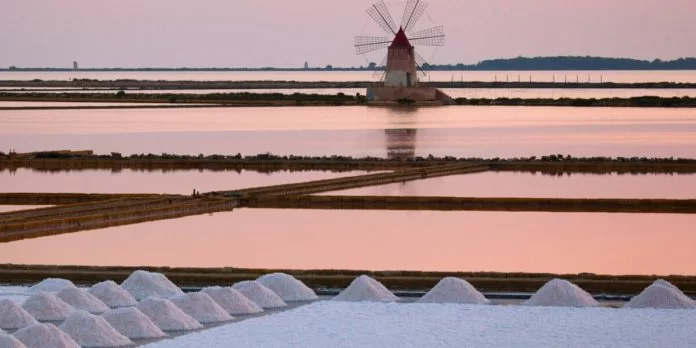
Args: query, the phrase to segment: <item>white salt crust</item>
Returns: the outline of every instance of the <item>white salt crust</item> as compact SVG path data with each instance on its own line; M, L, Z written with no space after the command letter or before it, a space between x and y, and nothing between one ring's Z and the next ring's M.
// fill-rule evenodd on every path
M287 305L277 294L264 286L257 281L242 281L233 285L233 288L240 292L243 295L253 301L262 308L275 308L286 307Z
M71 314L59 328L69 335L82 347L106 348L111 347L124 347L134 344L131 340L124 336L111 326L103 317L94 315L82 310L78 310Z
M418 300L419 303L447 303L470 304L490 304L490 300L486 299L484 295L481 293L467 281L459 278L449 277L443 279L434 287L431 290Z
M331 300L338 301L361 302L363 301L378 302L393 302L398 300L398 298L379 282L369 276L363 275L350 282L352 283L345 289Z
M169 300L157 298L147 298L139 303L137 308L147 316L163 331L187 331L201 329L204 327L199 322L181 310Z
M165 276L163 274L139 270L132 273L121 285L124 289L130 293L135 299L139 301L149 297L168 298L183 294L183 291L180 289Z
M137 306L138 302L133 296L114 281L109 280L94 285L87 291L92 295L105 303L108 307L113 308L132 307Z
M40 292L31 296L23 303L22 308L31 314L37 321L64 321L74 310L74 308L53 294L44 292Z
M66 287L59 291L56 295L59 298L76 309L86 311L93 314L100 314L109 310L109 307L100 300L82 289L74 287Z
M113 309L103 314L102 317L115 329L125 336L131 339L136 339L159 338L167 336L156 324L143 313L135 307L125 307L123 308Z
M218 287L209 287L202 290L202 292L207 294L231 315L255 314L262 312L264 310L253 301L249 299L238 291L230 287Z
M62 331L52 324L37 324L21 329L12 334L23 343L28 348L80 348L80 346L66 333Z
M233 320L233 317L213 300L209 295L201 292L197 292L176 296L170 299L174 304L187 314L203 324L226 322L227 321Z
M15 330L23 328L37 323L34 317L15 302L7 299L3 300L0 300L0 329Z
M553 279L540 288L531 298L523 303L523 305L530 306L549 306L572 307L596 307L600 304L588 293L576 285L565 280L559 279Z
M56 293L62 289L68 287L75 287L74 283L69 280L64 279L60 278L48 278L35 285L30 288L30 291L35 292L43 292Z
M26 346L20 341L16 338L14 336L5 334L1 331L0 332L0 348L26 348Z
M313 290L294 277L284 273L273 273L261 276L256 280L260 283L273 291L282 299L287 302L304 301L310 301L317 300L318 297Z
M645 308L668 309L696 309L696 303L692 299L685 295L682 291L672 284L663 280L658 280L646 288L638 295L632 298L629 302L624 305L624 308Z

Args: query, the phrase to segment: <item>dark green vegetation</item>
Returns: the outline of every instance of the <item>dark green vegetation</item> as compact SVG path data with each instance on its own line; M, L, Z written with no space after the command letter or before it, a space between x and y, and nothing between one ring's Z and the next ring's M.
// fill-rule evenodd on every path
M454 100L457 105L468 105L491 106L497 105L510 106L548 106L589 107L696 107L696 98L688 97L671 97L641 96L643 97L619 98L591 98L587 99L575 98L564 98L554 99L540 98L532 99L510 98L484 99L478 99L458 98Z

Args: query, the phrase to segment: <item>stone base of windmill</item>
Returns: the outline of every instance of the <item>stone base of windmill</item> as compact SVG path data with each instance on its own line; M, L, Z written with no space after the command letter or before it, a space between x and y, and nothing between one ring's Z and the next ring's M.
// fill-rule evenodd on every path
M369 104L374 105L447 105L451 104L452 100L448 95L436 88L428 87L396 87L380 86L378 87L369 87L367 90L367 96Z

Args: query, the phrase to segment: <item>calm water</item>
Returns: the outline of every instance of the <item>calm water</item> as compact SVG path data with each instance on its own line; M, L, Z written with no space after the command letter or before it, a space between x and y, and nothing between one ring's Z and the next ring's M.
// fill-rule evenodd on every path
M284 155L304 155L399 156L404 154L494 157L538 156L553 153L571 154L575 156L597 156L696 157L696 109L622 108L488 107L470 107L462 106L412 109L369 107L326 107L171 109L103 110L47 110L0 111L0 152L12 148L20 152L53 149L92 149L99 153L121 152L125 154L135 153L228 154L253 154L269 152Z
M323 269L418 270L462 271L543 272L566 273L588 272L618 274L696 274L693 252L696 236L693 232L696 215L557 214L528 213L437 212L254 210L239 209L233 212L93 231L0 244L0 263L103 265L229 266L263 268Z
M248 81L259 80L298 81L369 81L374 80L372 71L341 72L337 71L330 71L308 72L304 71L252 72L152 72L103 72L68 71L64 72L0 72L0 80L31 80L35 79L50 80L90 79L107 80L128 79L147 80L164 80L213 81ZM528 82L530 79L535 82L561 82L565 81L572 82L672 82L685 82L696 83L696 71L518 71L431 71L423 81L479 81L486 82L501 81L517 81Z

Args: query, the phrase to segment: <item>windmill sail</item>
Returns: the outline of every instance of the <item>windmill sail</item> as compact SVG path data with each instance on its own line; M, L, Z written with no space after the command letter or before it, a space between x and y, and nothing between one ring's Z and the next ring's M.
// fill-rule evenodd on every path
M416 32L412 33L409 38L410 42L415 45L438 46L445 46L445 36L443 26L438 26L432 28L426 29Z
M387 33L396 35L397 29L396 25L387 8L383 0L370 7L367 11L368 15Z
M358 55L367 53L375 51L380 49L387 48L392 41L385 37L357 36L359 37L355 37L355 44L356 52Z
M402 16L401 28L408 32L413 28L414 28L416 24L425 11L427 7L427 3L420 0L409 0L405 8L403 18Z

